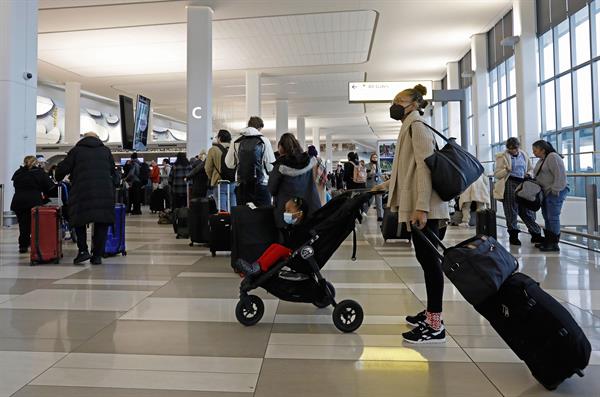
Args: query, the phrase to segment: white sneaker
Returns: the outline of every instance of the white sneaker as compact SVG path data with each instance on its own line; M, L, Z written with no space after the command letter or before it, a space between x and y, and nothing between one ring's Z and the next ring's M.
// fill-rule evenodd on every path
M463 222L459 224L459 227L465 228L469 228L470 226L467 222Z

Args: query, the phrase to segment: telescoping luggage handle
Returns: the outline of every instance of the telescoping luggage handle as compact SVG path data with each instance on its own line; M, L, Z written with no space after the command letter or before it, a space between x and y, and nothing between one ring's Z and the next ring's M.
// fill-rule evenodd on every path
M432 251L437 255L440 260L443 260L443 253L448 249L443 243L439 237L426 228L422 230L416 227L416 225L411 225L411 230L415 231L416 234L419 235Z
M223 212L223 211L230 212L231 212L231 192L229 186L231 182L227 180L219 180L218 179L216 189L217 187L217 207L218 211ZM228 185L227 186L227 208L225 211L224 209L220 207L221 199L220 201L221 191L220 187L224 184Z

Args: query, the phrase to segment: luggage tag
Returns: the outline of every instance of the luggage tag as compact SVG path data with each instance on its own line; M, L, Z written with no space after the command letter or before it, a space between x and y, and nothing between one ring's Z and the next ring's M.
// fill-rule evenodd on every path
M250 202L246 204L248 205L247 206L253 210L255 210L257 207L253 204L255 203Z

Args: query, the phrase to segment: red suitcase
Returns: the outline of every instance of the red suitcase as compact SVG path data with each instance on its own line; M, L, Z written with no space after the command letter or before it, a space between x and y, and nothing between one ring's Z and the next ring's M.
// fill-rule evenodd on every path
M58 263L62 257L62 231L60 223L61 213L60 207L56 206L39 206L32 209L31 220L31 239L30 262L32 266L38 263L47 263L49 262Z

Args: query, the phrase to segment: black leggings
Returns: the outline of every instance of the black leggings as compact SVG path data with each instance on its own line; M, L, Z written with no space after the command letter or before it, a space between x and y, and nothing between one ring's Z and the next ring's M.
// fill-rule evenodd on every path
M105 223L95 223L94 225L92 239L92 255L103 256L106 242L108 229L110 224ZM77 245L80 252L88 250L87 237L87 233L86 226L76 226L75 230L77 237Z
M16 211L15 210L19 226L19 248L23 249L30 247L31 237L31 209L22 210Z
M412 240L414 245L416 257L422 268L424 273L427 297L427 311L434 313L442 313L442 304L444 284L444 278L440 261L438 257L421 237L413 231L412 234ZM426 228L433 233L438 236L440 235L439 224L439 220L428 219Z

